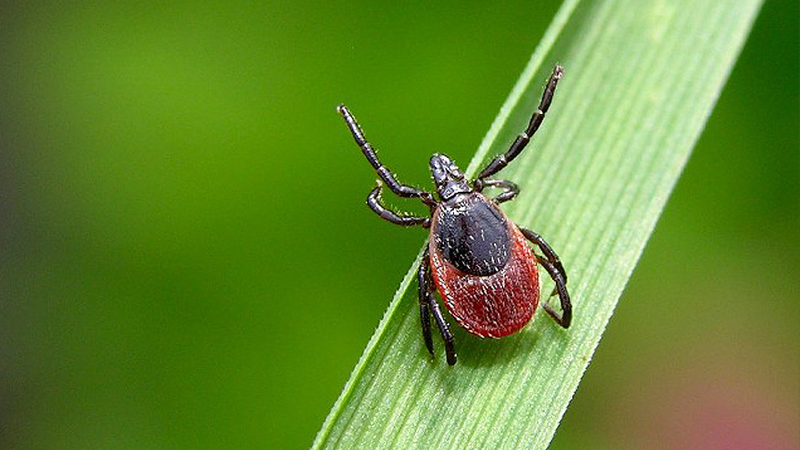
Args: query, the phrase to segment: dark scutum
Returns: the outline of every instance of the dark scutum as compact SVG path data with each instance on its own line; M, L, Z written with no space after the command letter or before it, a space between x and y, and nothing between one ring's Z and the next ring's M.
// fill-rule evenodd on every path
M437 247L444 257L460 271L467 274L482 276L494 274L505 266L510 256L510 238L505 219L493 204L481 194L472 194L455 196L451 201L441 203L437 212L437 225L434 234Z

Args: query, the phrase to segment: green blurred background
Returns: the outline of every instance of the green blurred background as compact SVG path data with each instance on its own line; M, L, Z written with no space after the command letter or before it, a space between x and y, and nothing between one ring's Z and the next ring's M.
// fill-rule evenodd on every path
M465 167L561 2L557 1L384 4L360 0L340 3L176 2L3 2L0 14L0 448L48 449L303 448L310 444L424 238L422 230L404 230L379 221L363 204L375 178L335 112L336 103L347 101L391 168L410 184L428 185L427 158L434 151L446 152ZM672 197L554 441L553 448L709 448L800 448L800 104L798 1L768 0L718 105Z

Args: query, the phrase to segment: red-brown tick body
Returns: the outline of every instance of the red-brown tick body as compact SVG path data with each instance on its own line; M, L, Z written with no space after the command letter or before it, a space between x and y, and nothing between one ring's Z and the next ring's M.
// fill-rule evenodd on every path
M460 194L447 202L440 203L433 215L429 243L430 264L434 283L448 310L463 329L482 338L499 338L515 333L529 322L538 305L539 295L539 283L535 257L525 237L520 231L493 202L480 193Z
M349 110L342 104L338 108L359 147L380 178L378 184L367 197L367 205L384 220L402 226L419 226L430 228L429 239L417 275L422 334L428 353L434 354L431 330L432 316L444 342L448 365L454 365L457 360L452 333L434 297L434 291L439 292L449 312L466 331L483 338L499 338L517 332L529 322L538 306L540 293L537 263L544 268L556 284L552 295L559 294L561 313L556 312L546 301L541 306L563 329L570 326L572 315L570 298L566 288L567 276L560 259L543 238L534 232L517 226L499 209L498 204L514 199L520 190L512 181L490 178L520 154L541 124L549 108L558 81L564 70L556 65L549 79L538 108L533 114L525 131L518 135L508 151L496 157L472 180L468 180L451 159L443 154L433 154L429 163L432 177L436 187L436 195L400 182L381 162ZM381 191L384 183L395 194L404 198L418 198L430 208L432 217L419 217L396 213L381 203ZM504 191L491 200L482 193L486 187L500 188ZM527 241L536 245L544 256L536 255Z

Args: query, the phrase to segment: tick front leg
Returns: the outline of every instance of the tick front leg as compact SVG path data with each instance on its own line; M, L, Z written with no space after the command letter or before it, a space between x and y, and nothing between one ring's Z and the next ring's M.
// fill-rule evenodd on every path
M398 214L395 212L388 209L381 204L381 184L379 183L370 193L367 199L367 203L370 208L383 219L391 223L403 226L409 226L420 225L425 228L430 228L430 218L425 217L407 216Z
M537 109L533 114L525 131L520 134L512 144L509 150L493 159L483 170L478 176L479 179L486 178L500 171L521 153L540 126L551 104L557 83L563 74L563 67L556 65L551 74Z
M355 141L368 161L372 166L383 181L388 185L389 189L397 195L405 198L414 197L418 197L426 204L430 206L433 200L433 196L429 193L408 185L400 183L392 172L385 166L380 161L375 150L372 146L366 139L361 128L352 114L345 105L341 104L337 106L337 110L344 119Z
M434 356L430 324L430 314L432 313L445 345L447 361L448 365L454 365L457 361L457 356L454 349L454 338L433 294L434 287L431 275L429 251L426 245L418 272L419 297L423 338L430 355Z

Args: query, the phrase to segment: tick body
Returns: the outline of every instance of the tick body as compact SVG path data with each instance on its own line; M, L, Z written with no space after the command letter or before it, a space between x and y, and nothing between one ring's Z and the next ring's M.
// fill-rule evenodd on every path
M448 311L460 326L470 333L483 338L500 338L517 332L529 322L538 306L540 296L538 264L542 266L557 285L551 295L558 295L561 307L560 314L543 301L543 308L563 328L569 328L572 314L570 298L566 287L567 275L559 258L549 245L536 233L517 226L499 209L499 204L513 199L520 191L511 181L490 178L520 154L541 124L551 102L557 84L564 70L556 65L549 79L538 108L533 114L525 131L516 138L509 150L493 159L474 180L468 180L448 156L435 153L430 160L431 175L436 186L436 195L401 183L378 159L374 149L364 136L354 117L343 104L338 107L356 142L381 179L368 196L367 205L382 218L397 225L429 227L429 238L418 273L419 299L423 339L430 354L434 356L431 327L431 315L444 342L448 364L453 365L457 360L452 334L434 296L434 291L438 291ZM430 208L431 217L417 217L397 213L383 206L380 199L383 183L399 197L418 198ZM481 192L487 187L499 187L503 192L491 199ZM537 254L529 243L536 245L541 253Z
M447 202L442 202L434 213L429 240L430 265L434 284L450 313L464 330L481 337L499 338L517 332L530 320L538 304L539 292L538 276L535 257L523 235L492 201L479 192L460 194Z

